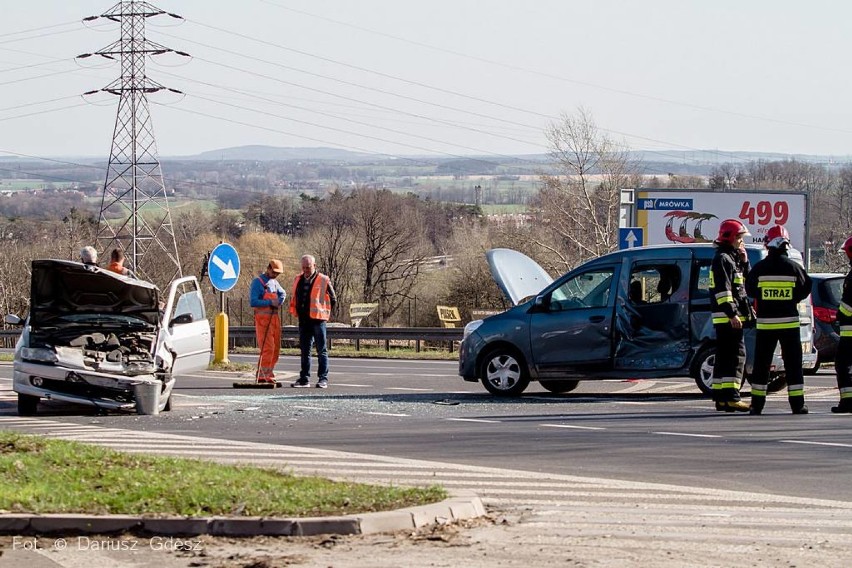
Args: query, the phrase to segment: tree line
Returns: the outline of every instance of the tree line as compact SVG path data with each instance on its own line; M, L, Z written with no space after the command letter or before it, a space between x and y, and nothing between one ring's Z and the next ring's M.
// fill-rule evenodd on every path
M203 276L205 256L221 241L231 242L240 253L242 272L238 285L224 296L232 325L252 322L247 296L252 278L262 271L270 257L282 259L286 269L280 280L288 293L303 253L316 256L319 269L330 276L342 301L332 319L348 323L348 306L353 303L376 303L380 307L361 325L439 326L435 305L457 305L466 321L474 309L502 309L505 302L491 277L484 255L489 248L508 247L528 254L554 275L617 248L620 188L699 188L722 192L765 189L806 192L810 199L811 245L825 248L824 270L845 270L846 258L835 250L852 231L852 164L834 168L791 160L718 165L707 177L669 175L661 178L644 174L642 164L630 158L628 148L599 129L590 113L582 109L553 123L547 131L553 165L544 175L524 214L488 219L477 206L434 200L364 185L331 188L324 196L255 194L238 208L204 211L199 208L173 214L172 221L183 273ZM28 308L30 261L37 258L77 259L80 247L95 243L98 213L61 195L40 195L40 208L27 201L27 210L0 216L0 311L24 314ZM211 315L219 311L221 296L208 284L203 285Z

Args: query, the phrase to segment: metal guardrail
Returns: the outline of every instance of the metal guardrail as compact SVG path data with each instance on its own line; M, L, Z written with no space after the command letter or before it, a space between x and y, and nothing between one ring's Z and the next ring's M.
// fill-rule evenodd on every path
M414 342L416 352L420 352L424 342L434 342L453 352L462 338L463 329L459 328L369 328L328 326L327 335L331 348L335 340L352 340L356 350L360 350L364 341L377 341L383 344L385 350L390 350L392 342ZM229 347L256 346L255 330L254 326L231 326L229 330ZM16 330L0 330L0 346L7 348L13 347L20 332ZM282 344L293 344L298 342L298 327L285 325L282 329Z
M336 340L349 340L353 342L356 350L361 350L362 342L368 340L377 341L383 344L385 350L390 350L392 342L414 342L415 351L420 353L424 342L434 342L444 346L451 352L455 351L458 343L462 340L463 329L459 328L371 328L330 326L326 328L330 349ZM244 346L256 346L255 331L254 326L231 326L229 330L229 343L231 347ZM298 326L283 326L282 331L282 344L290 343L295 345L298 341Z

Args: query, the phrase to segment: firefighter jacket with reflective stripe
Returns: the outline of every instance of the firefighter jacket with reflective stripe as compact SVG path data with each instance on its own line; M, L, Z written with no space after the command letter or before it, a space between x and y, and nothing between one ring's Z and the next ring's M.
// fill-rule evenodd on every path
M298 275L294 281L289 309L289 313L297 317L306 315L312 319L326 321L330 319L331 312L336 302L336 295L328 276L321 273L316 272L307 282L310 286L310 291L306 298L305 291L306 287L302 286L304 275Z
M286 293L279 283L274 279L268 278L265 273L261 273L258 277L253 280L250 289L250 304L256 314L267 313L277 313L278 307L273 306L271 300L277 298L279 306L283 305L286 298Z
M713 324L728 324L730 319L737 314L743 321L750 319L751 311L744 284L745 277L749 274L750 266L747 259L742 261L739 252L729 245L716 243L717 249L711 265L710 284L711 304L713 308Z
M811 292L811 279L800 265L792 260L781 250L770 248L767 257L757 263L751 270L746 279L746 292L756 300L757 330L798 328L800 324L797 304L806 298Z
M844 281L841 301L838 308L837 317L837 321L840 328L840 333L841 337L848 337L852 338L852 270L850 270Z

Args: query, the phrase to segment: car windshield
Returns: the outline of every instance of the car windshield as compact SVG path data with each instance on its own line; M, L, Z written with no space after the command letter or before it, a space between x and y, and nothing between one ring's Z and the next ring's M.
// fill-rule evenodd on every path
M842 291L844 279L841 276L840 277L827 279L820 284L820 296L822 299L824 305L837 308L842 298Z

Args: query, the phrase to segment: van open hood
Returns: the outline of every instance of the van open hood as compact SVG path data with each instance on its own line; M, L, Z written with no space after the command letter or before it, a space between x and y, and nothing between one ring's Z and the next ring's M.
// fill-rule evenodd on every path
M65 260L34 260L32 263L30 325L37 328L65 315L93 313L133 316L153 325L157 324L159 317L158 305L160 293L154 284L144 281L125 277L98 267Z
M522 253L511 249L499 248L486 251L486 256L492 275L497 284L513 305L517 305L526 299L536 295L553 282L553 278L536 262Z

